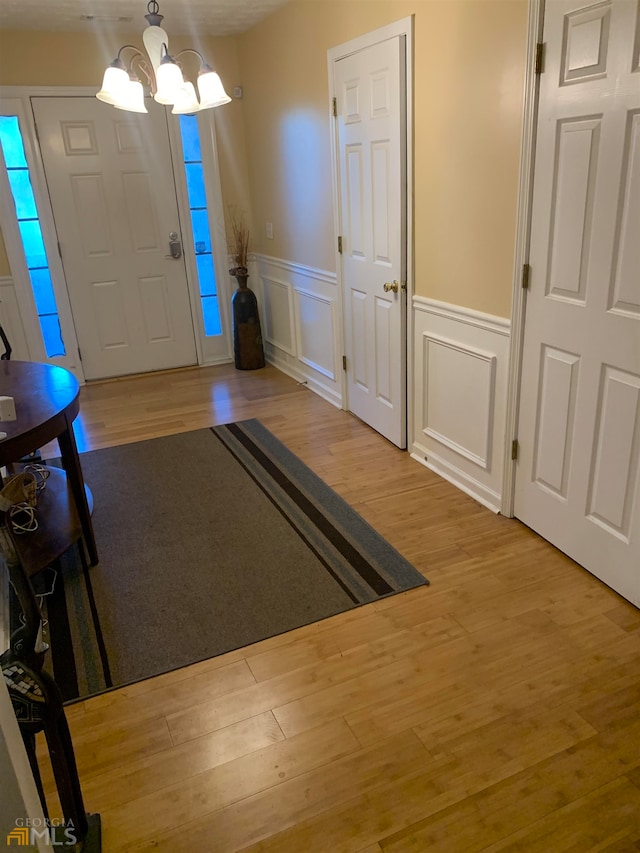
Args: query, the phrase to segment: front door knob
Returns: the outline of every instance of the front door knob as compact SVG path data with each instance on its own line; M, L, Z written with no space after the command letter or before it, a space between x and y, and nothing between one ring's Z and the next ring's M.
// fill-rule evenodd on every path
M170 232L169 237L169 248L170 254L164 257L175 259L176 260L182 258L182 248L178 233L176 232Z

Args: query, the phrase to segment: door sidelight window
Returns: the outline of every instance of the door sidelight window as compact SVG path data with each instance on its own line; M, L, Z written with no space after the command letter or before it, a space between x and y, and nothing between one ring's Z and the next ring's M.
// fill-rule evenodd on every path
M197 117L193 115L179 115L186 179L201 304L205 335L209 336L222 335L222 330L211 241L209 214L207 209L206 192Z
M57 305L39 217L17 116L0 116L0 145L4 159L10 188L14 204L23 251L30 278L46 354L48 358L63 356L66 354L61 332Z

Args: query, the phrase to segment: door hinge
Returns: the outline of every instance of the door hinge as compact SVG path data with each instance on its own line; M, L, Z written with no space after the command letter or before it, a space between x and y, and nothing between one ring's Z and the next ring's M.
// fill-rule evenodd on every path
M81 362L83 361L82 356L80 348L78 346L78 357Z
M519 443L517 439L512 440L511 453L511 460L517 460L519 455Z
M530 266L528 263L524 263L522 271L522 288L526 290L529 286L530 272Z
M346 371L347 369L347 359L346 355L343 355L342 358L342 363L343 371Z
M537 43L536 47L535 56L535 60L534 71L535 75L539 75L543 73L544 55L544 43Z
M337 117L337 101L336 97L332 97L332 113L333 117Z
M343 240L342 236L338 236L338 251L341 255L343 251Z

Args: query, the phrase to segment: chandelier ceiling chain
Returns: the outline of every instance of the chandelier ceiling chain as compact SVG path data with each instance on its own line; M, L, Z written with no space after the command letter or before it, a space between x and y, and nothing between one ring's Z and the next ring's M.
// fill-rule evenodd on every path
M135 46L129 44L121 46L115 58L105 71L101 90L95 95L98 99L119 109L142 113L148 113L144 100L144 88L136 72L140 72L144 77L152 95L158 103L173 106L172 114L191 114L230 102L219 76L196 49L186 47L173 57L168 51L169 37L161 25L164 16L160 14L158 0L149 0L145 17L149 25L143 32L143 41L147 57ZM194 84L184 78L182 68L178 60L185 54L195 54L200 61L197 83L199 100ZM121 54L126 51L133 51L126 64Z

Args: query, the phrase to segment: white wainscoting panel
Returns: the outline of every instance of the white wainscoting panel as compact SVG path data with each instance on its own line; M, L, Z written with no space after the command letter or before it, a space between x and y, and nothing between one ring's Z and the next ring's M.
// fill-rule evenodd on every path
M290 355L295 355L295 345L293 325L291 319L293 315L292 298L292 289L286 280L277 279L273 277L263 276L262 281L265 310L263 337L267 344Z
M490 469L493 413L495 402L495 377L496 355L426 332L423 336L423 362L426 375L422 428L424 433L474 462L485 470ZM467 410L475 413L473 418L462 417L451 392L451 377L456 377L458 400L464 400Z
M340 312L336 274L263 255L255 255L253 272L260 283L263 332L266 360L301 383L305 382L308 387L336 406L341 408L343 377L340 348Z
M505 421L510 337L509 320L417 296L413 300L414 322L414 440L411 455L495 512L500 512L505 436Z
M335 300L300 288L295 288L295 308L294 317L296 328L297 352L301 362L324 376L332 382L336 383L336 372L334 332L336 325Z
M13 280L10 276L0 277L0 324L3 328L12 348L11 359L27 361L31 360L29 353L26 337L17 300ZM0 353L5 350L0 343Z

